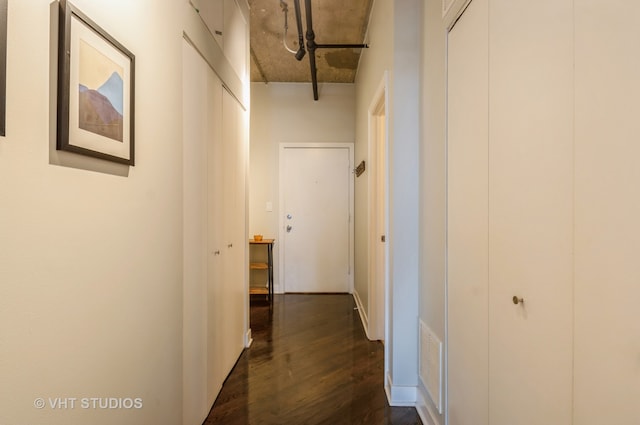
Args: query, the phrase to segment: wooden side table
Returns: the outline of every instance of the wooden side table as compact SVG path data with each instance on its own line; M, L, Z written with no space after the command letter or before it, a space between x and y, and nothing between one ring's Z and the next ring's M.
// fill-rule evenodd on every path
M249 239L249 245L266 246L267 252L267 262L250 262L250 270L267 270L267 288L250 288L250 295L259 294L267 295L269 300L272 301L274 292L273 263L273 246L276 239L264 239L260 241L256 241L253 239Z

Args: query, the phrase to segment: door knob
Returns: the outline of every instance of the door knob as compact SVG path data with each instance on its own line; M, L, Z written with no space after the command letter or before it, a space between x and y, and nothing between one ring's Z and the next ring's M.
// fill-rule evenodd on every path
M522 298L518 298L517 296L513 296L512 300L515 305L522 304L524 304L524 299Z
M292 226L291 225L287 225L286 230L288 233L292 230Z

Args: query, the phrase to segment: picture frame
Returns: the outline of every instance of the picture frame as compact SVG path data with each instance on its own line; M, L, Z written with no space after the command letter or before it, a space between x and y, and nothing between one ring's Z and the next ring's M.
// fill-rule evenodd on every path
M6 136L6 72L7 50L7 24L8 4L8 0L0 0L0 136Z
M97 24L68 1L60 0L58 63L57 149L95 157L132 166L135 165L134 124L135 70L135 56Z

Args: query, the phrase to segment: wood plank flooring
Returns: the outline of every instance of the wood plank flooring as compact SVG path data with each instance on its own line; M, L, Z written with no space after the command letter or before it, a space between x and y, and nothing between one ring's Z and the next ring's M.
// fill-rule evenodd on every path
M275 295L272 307L266 302L251 301L251 326L254 343L242 355L226 381L209 415L204 424L244 425L355 425L409 425L422 424L414 408L388 407L383 386L383 345L379 342L371 342L366 338L351 295L314 295L289 294Z

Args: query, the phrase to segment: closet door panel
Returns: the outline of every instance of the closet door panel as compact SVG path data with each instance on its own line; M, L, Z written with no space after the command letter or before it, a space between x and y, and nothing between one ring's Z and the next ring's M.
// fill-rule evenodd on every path
M213 404L228 373L219 360L223 357L225 348L222 330L225 322L225 318L222 311L225 300L223 288L223 248L225 240L223 233L224 226L223 205L223 175L222 122L222 83L210 68L208 72L206 86L199 88L206 93L207 104L206 109L206 119L207 131L209 135L207 149L207 174L208 202L207 210L208 220L207 226L208 238L208 288L207 292L208 318L208 328L207 341L208 345L207 382L207 397L209 405Z
M572 0L492 0L490 4L489 61L490 76L489 129L489 237L490 421L492 425L564 425L572 423L572 347L573 295L572 283L573 193L573 62Z
M222 313L225 319L223 333L226 346L225 357L221 360L229 372L233 367L244 346L246 299L244 280L244 267L243 260L245 252L245 245L249 245L244 236L243 229L239 229L239 217L244 218L244 209L238 200L241 196L244 200L245 193L240 187L239 164L244 163L244 159L240 157L239 147L241 130L238 126L239 104L227 90L223 88L222 97L223 174L223 197L224 237L225 241L223 249L224 260L223 273L224 301L222 308Z
M640 423L640 323L638 318L640 294L640 193L639 189L640 175L640 56L638 52L640 3L617 0L604 1L584 0L576 3L576 124L575 257L576 279L575 366L575 425L594 425L604 422L619 425L635 425Z
M447 361L448 369L448 416L450 425L488 425L488 209L488 0L473 0L448 35L448 67L447 182L448 213L447 220L447 291L448 327Z
M207 331L207 259L206 210L207 202L206 167L207 132L206 127L206 97L200 88L206 84L208 66L192 46L183 40L183 101L182 105L183 127L182 141L183 197L183 376L183 422L188 423L201 422L206 416L206 412L210 407L207 403L207 388L206 373L208 352L206 339Z

